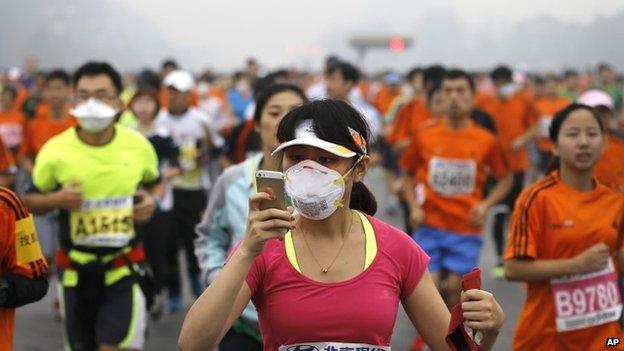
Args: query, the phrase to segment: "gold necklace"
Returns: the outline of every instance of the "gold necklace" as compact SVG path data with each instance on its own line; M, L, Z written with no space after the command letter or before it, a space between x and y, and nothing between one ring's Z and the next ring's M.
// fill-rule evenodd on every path
M341 246L338 252L334 258L331 262L328 267L323 267L313 253L311 249L307 240L305 232L302 227L301 229L305 244L311 255L323 274L327 274L328 272L333 266L335 262L340 255L347 241L347 237L344 238ZM350 223L349 228L346 234L348 236L352 228L353 220L353 214L350 210L351 215L350 218Z

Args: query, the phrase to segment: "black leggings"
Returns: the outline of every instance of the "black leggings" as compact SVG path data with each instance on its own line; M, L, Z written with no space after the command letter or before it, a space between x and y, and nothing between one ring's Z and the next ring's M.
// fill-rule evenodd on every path
M170 211L156 213L150 221L144 225L137 228L137 231L144 245L146 255L146 259L152 270L158 292L167 286L167 276L168 272L167 265L167 259L168 249L173 233L173 213Z
M201 219L201 214L205 209L207 201L207 194L205 190L192 191L188 190L174 189L173 223L174 227L167 249L167 266L168 270L167 279L167 284L169 292L169 296L180 296L180 280L178 262L178 248L182 245L184 249L187 262L187 266L190 277L197 277L200 272L197 259L194 252L194 239L196 238L195 227Z
M498 264L502 264L502 259L505 242L505 234L507 225L516 200L523 188L524 178L524 172L515 172L513 175L513 185L511 190L505 199L498 204L503 205L507 207L509 212L500 212L495 215L492 233L494 238L496 254L498 259Z

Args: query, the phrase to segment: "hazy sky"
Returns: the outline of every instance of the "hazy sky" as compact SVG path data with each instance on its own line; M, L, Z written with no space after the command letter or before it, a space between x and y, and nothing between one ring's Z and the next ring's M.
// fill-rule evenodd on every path
M624 9L624 0L516 0L512 1L490 0L404 0L400 1L384 0L245 0L198 1L176 0L111 0L141 14L158 25L172 44L189 49L182 59L195 66L199 57L211 57L215 66L225 67L238 65L243 58L253 55L269 66L297 63L311 57L315 65L326 53L326 42L332 38L332 30L339 28L350 33L365 32L412 33L415 22L433 11L449 10L466 22L483 26L491 24L513 24L525 19L546 15L564 21L588 23L600 15L609 15Z

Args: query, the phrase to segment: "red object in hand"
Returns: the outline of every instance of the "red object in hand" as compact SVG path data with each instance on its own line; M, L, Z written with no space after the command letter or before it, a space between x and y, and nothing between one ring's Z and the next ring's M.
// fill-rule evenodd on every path
M463 311L460 302L451 309L451 319L446 338L447 345L454 351L479 351L480 347L473 339L464 325ZM462 277L462 290L465 291L473 289L480 289L481 285L480 274L480 269L475 267L472 271Z

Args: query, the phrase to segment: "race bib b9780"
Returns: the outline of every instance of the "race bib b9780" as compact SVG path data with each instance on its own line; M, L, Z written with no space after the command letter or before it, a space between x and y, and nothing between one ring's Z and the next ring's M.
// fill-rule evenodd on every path
M599 271L551 280L551 284L556 310L556 325L558 331L567 331L591 327L619 320L622 310L622 303L613 264L611 259L605 269Z

